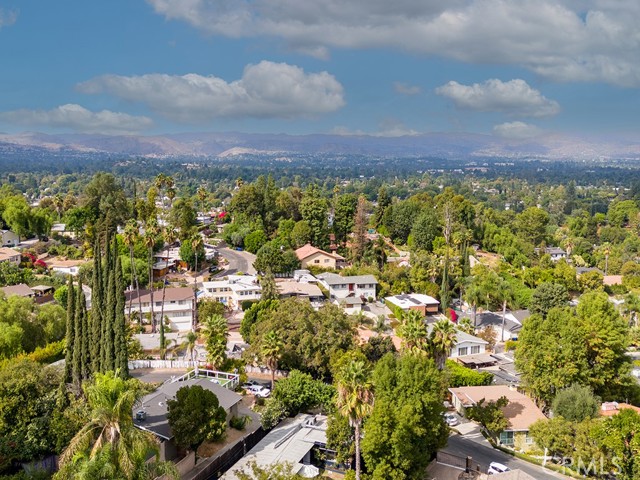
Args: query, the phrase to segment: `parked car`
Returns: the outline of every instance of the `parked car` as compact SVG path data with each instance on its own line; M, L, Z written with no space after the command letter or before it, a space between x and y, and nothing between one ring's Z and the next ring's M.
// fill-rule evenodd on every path
M488 469L487 473L490 474L497 474L507 472L511 470L506 466L498 462L491 462Z
M454 414L450 413L446 413L443 415L445 422L446 422L448 426L456 426L460 423L458 419Z
M250 390L253 387L260 386L260 385L257 381L253 380L250 380L245 383L241 385L241 389L242 388L246 390Z
M270 396L271 392L271 390L263 386L259 385L255 385L247 389L248 391L257 397L266 398Z

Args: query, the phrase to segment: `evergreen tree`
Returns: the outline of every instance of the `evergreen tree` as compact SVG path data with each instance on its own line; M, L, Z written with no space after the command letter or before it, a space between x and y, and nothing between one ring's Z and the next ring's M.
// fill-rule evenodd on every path
M90 349L90 340L89 321L86 308L86 300L81 283L79 283L77 300L76 305L80 313L80 322L82 330L81 357L81 375L82 379L87 379L91 376L92 370L92 365Z
M114 357L114 330L116 306L115 270L113 267L114 256L111 250L110 241L106 245L106 263L105 261L106 270L105 275L107 284L106 291L106 305L102 331L102 337L101 342L104 346L104 355L102 359L102 372L113 370L115 366Z
M114 330L115 367L119 374L123 378L128 378L128 354L126 332L126 326L124 310L125 310L125 299L124 290L125 288L120 257L117 257L115 275L116 299L116 306Z
M80 294L77 294L75 299L74 326L74 338L72 364L72 380L75 385L80 386L82 379L82 366L83 344L84 335L83 330L82 310L81 307ZM78 291L81 292L81 286L79 285Z
M277 300L279 297L277 286L271 269L267 269L266 273L262 276L260 280L261 290L261 300Z
M102 363L101 360L103 356L103 344L101 341L102 336L103 314L104 310L103 295L102 264L102 254L99 236L97 236L94 248L94 256L92 286L91 330L91 335L90 356L92 363L92 372L101 372Z
M353 236L351 250L351 258L357 262L361 261L364 254L367 242L367 203L366 198L361 194L358 199L353 228Z
M72 378L73 348L75 337L75 297L72 276L69 276L68 287L67 313L66 330L66 334L65 341L66 339L65 366L65 382L71 382Z

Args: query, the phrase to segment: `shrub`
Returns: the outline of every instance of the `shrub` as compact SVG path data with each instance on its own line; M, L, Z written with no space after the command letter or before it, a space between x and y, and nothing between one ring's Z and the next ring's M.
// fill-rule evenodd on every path
M280 420L286 416L286 410L284 404L279 400L274 398L270 398L266 403L264 410L262 411L261 420L262 427L266 430L268 430L276 426L280 421Z
M507 352L512 350L516 350L517 345L517 341L513 340L507 340L505 343L505 351Z
M491 385L494 376L488 372L482 372L465 367L452 360L447 360L446 365L446 369L448 373L449 382L449 386L453 388L464 386L480 386Z
M245 415L238 417L236 416L232 417L229 423L230 427L235 429L238 430L244 430L247 424L251 421L251 417L247 415Z

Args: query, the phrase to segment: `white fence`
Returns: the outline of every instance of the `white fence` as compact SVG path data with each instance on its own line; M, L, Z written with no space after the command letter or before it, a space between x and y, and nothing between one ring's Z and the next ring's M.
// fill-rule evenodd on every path
M146 369L183 369L194 368L194 363L189 360L130 360L128 363L129 370Z

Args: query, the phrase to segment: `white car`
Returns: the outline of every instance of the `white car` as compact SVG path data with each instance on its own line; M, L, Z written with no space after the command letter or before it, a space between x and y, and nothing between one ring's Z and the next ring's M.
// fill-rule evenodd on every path
M443 416L445 421L447 425L452 427L455 426L459 425L459 423L460 423L458 419L454 414L450 413L445 413Z
M263 386L259 385L254 385L246 389L249 391L249 392L257 397L266 398L270 396L271 392L271 390Z
M506 466L498 462L491 462L489 466L489 468L487 472L489 474L497 474L507 472L511 470Z

